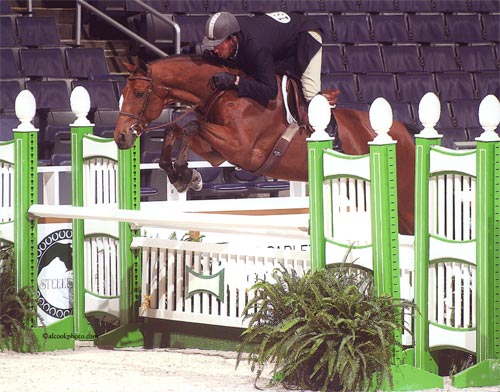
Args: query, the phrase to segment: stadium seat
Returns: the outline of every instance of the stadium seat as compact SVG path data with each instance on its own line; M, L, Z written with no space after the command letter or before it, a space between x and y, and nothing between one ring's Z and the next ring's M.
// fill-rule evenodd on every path
M0 15L10 15L14 14L11 8L10 1L0 1Z
M354 14L355 15L347 14L332 16L334 42L345 43L360 43L373 42L368 19L366 15Z
M402 102L420 102L421 98L428 92L436 92L436 89L432 73L403 73L395 75L398 83L398 88Z
M413 13L420 12L429 12L434 11L434 5L432 0L397 0L397 7L399 12L409 12Z
M442 15L438 14L408 14L408 22L410 39L416 42L428 44L431 43L440 43L447 42L447 38L445 30L445 23Z
M382 97L389 101L397 101L399 97L397 93L395 80L393 75L385 73L383 74L362 74L358 76L358 81L361 101L369 103L373 102L377 97Z
M2 48L0 51L0 79L20 78L21 74L16 60L14 51L8 48Z
M80 79L112 78L109 72L104 53L103 48L67 48L66 52L69 74L70 77Z
M360 45L356 46L345 46L346 67L348 72L358 73L377 72L383 72L384 68L380 50L378 45L373 45L367 46Z
M452 149L456 148L455 142L461 142L468 141L467 133L465 129L459 128L440 128L439 131L443 136L441 140L441 145L448 148Z
M422 62L418 52L417 46L413 45L395 45L397 46L389 45L384 45L381 49L385 67L385 71L394 73L403 72L416 72L423 71Z
M452 14L450 15L445 15L445 19L447 27L449 40L453 42L462 43L484 42L483 33L481 27L481 20L478 14L462 15Z
M457 127L462 128L480 128L481 126L479 122L478 109L479 111L478 101L454 101L450 103L453 116L456 122Z
M232 12L238 14L245 13L246 11L245 6L245 2L242 0L209 0L207 4L207 12L212 13L222 11Z
M430 72L459 71L459 66L455 54L453 46L449 45L441 45L437 46L421 46L420 50L423 63L423 67L425 71Z
M359 102L359 95L357 85L356 76L351 74L335 74L328 74L322 75L322 90L333 89L340 89L339 102L342 103L355 103Z
M61 50L48 48L43 49L35 48L30 49L23 49L19 50L21 68L22 67L24 76L32 78L66 78L68 77L64 58Z
M22 16L16 18L17 28L19 37L19 41L22 46L31 47L60 47L62 46L57 28L56 19L52 16L46 16L32 17Z
M246 0L246 8L248 12L255 13L264 13L278 11L283 10L281 0Z
M11 17L3 16L0 19L0 47L20 47L19 43L17 42L15 30ZM2 0L1 3L5 3Z
M148 12L146 9L134 1L132 0L125 0L125 10L127 14L132 15L132 14ZM146 4L153 8L157 11L161 13L167 13L167 8L166 4L164 0L143 0Z
M0 114L0 141L9 141L13 140L14 136L13 131L16 128L20 125L20 122L15 114Z
M318 12L323 11L322 4L321 0L283 0L284 10L287 12L295 12L299 13L314 12Z
M450 13L453 12L469 12L469 0L452 0L454 1L446 0L434 0L434 10L438 12ZM471 1L473 2L477 0Z
M398 1L390 0L362 0L359 5L361 12L376 13L393 12L397 11L396 5Z
M323 34L322 38L323 44L330 44L334 43L334 38L330 17L327 15L319 14L321 15L308 15L308 17L313 18L319 23L323 32Z
M203 13L207 13L207 9L205 3L205 1L201 0L165 0L166 6L168 13L185 13L189 14L193 13L198 14Z
M150 13L142 13L129 18L129 24L132 30L142 37L162 50L167 50L173 47L175 34L173 26ZM165 14L164 16L170 20L174 19L171 14ZM183 32L181 32L181 37L182 39Z
M445 73L440 73L435 75L438 95L442 101L471 100L477 99L477 95L472 76L473 75L467 72L449 72Z
M499 0L483 0L477 1L471 1L470 4L470 10L474 12L485 13L500 13L500 2L497 1Z
M486 14L482 15L482 19L485 37L486 40L492 42L500 42L500 14ZM500 1L496 3L500 5ZM474 3L479 3L478 1Z
M174 22L180 26L181 32L181 40L183 43L192 44L201 43L205 33L205 27L208 16L206 15L174 15Z
M91 106L92 110L108 110L117 111L119 109L115 83L109 80L80 80L72 82L72 87L83 86L88 92L90 96Z
M456 48L458 61L462 70L472 72L487 71L498 70L498 63L495 57L493 45L473 45L471 46L459 46Z
M240 183L248 186L250 193L262 194L263 193L268 194L273 197L277 197L280 191L288 191L290 187L289 181L273 180L268 179L264 176L259 176L242 169L230 169L229 182L232 183Z
M345 60L340 46L323 46L322 51L322 73L338 73L346 71L345 66Z
M359 12L359 0L323 0L325 11L334 13L353 12Z
M478 72L474 73L474 77L475 83L477 89L478 99L481 100L486 96L490 94L496 94L499 99L498 94L500 90L500 80L498 70L493 72Z
M404 14L379 14L379 15L370 15L371 24L373 32L373 39L378 42L391 43L402 43L409 42L409 35Z
M18 80L0 80L0 113L15 113L15 101L20 91L24 89L24 82L21 86L21 82Z
M408 124L415 126L417 125L414 115L412 111L412 108L410 104L405 102L400 102L390 101L391 109L392 107L393 117L394 121L399 121L403 123Z

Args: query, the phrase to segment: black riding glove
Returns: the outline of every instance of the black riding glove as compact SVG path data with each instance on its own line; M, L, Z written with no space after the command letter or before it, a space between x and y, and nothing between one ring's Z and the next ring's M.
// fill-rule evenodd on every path
M220 72L222 73L217 73L213 75L212 79L212 83L214 84L216 88L221 89L227 90L228 89L232 89L238 87L235 85L236 77L238 77L234 74L229 73L225 72Z

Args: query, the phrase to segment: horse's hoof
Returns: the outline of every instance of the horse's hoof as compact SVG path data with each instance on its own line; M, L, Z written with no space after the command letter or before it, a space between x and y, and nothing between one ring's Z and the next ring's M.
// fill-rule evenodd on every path
M202 188L203 182L202 178L200 174L197 170L193 170L191 182L190 181L189 187L195 191L200 191Z
M180 181L177 181L173 184L176 189L178 193L182 193L186 191L188 187L188 184L185 184Z

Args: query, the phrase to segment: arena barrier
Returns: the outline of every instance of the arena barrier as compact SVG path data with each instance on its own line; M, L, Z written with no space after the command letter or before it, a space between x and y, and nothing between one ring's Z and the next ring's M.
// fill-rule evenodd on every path
M373 126L380 134L371 145L371 157L348 157L331 150L331 141L316 133L310 143L310 166L311 258L291 252L268 255L267 251L248 257L226 245L202 244L136 237L127 221L137 220L136 227L147 223L133 211L124 212L114 207L115 200L107 201L106 209L84 206L76 191L72 211L51 211L49 207L33 205L36 176L27 175L27 191L16 192L9 200L23 199L12 216L28 228L14 230L16 253L20 247L16 238L29 239L36 222L27 218L27 209L34 216L74 216L77 230L85 236L85 226L78 228L79 218L122 221L118 234L120 247L109 259L120 260L116 270L125 271L125 286L115 289L95 289L98 298L107 296L108 305L95 305L99 312L107 306L120 315L122 333L114 341L117 346L141 344L141 336L137 329L137 308L142 316L236 326L254 276L262 276L281 262L300 271L322 268L328 263L340 261L351 248L351 258L364 267L373 268L378 292L415 300L421 311L415 317L414 351L394 352L395 381L409 388L442 386L442 378L434 376L430 351L435 348L456 347L476 353L479 364L453 377L455 386L488 385L498 377L499 325L498 305L499 225L498 137L494 132L499 120L481 119L486 132L477 140L477 151L456 152L438 147L440 138L433 128L439 118L439 100L431 111L427 106L430 99L428 95L422 100L421 121L426 127L417 137L417 187L415 271L400 262L396 203L378 203L394 199L394 168L390 168L395 146L386 133L393 119L380 120L387 104L380 100L374 102L371 111ZM4 156L25 156L36 155L36 132L23 132L30 120L25 119L15 133L15 143L4 143L11 152L0 157L8 167ZM75 282L75 299L80 295L80 305L75 301L74 319L84 320L88 286ZM468 179L458 179L458 167L452 167L450 175L439 160L440 156L464 157L460 167L465 168ZM35 284L33 268L22 271L22 265L37 265L35 256L30 263L19 263L18 285ZM242 269L246 270L234 285L221 285L223 272L232 277ZM133 189L128 195L138 193L138 183L117 179L118 189ZM499 111L489 98L480 108L483 117ZM91 133L90 125L79 125L77 120L72 128L75 133ZM89 246L98 256L111 247L104 240L102 245ZM96 184L115 183L115 177L111 176L84 182ZM447 228L451 222L459 223L461 219L467 221L468 229ZM74 269L75 280L82 279L83 261L73 261L81 266ZM86 332L81 323L72 320L71 331ZM142 248L143 267L141 280L139 254L130 248ZM129 252L132 263L122 265L122 255ZM84 135L80 139L106 143L98 138ZM404 275L414 285L406 287L399 278ZM348 229L354 221L357 228L372 228L366 231ZM297 225L295 232L304 235L304 226ZM461 248L448 256L443 249ZM16 254L32 254L27 246ZM379 218L365 224L371 213ZM76 146L72 156L83 156ZM350 159L350 165L339 164L342 159ZM326 168L325 174L315 174L322 166ZM128 158L128 164L139 165L133 158ZM348 223L345 232L342 227L342 220ZM194 222L188 222L188 228L195 229ZM238 266L232 269L228 265L233 261ZM105 267L103 273L113 271L111 267ZM74 252L83 246L74 244ZM0 234L11 231L0 228ZM403 340L401 331L394 331ZM461 338L446 339L447 335ZM471 164L477 162L477 171ZM334 167L343 167L337 173ZM438 243L442 236L444 245Z
M377 99L370 108L370 120L378 135L370 145L370 155L365 157L351 157L335 152L326 133L314 133L309 147L311 234L311 268L322 268L350 248L357 265L373 270L375 287L378 293L413 300L419 309L414 318L404 318L413 332L414 346L404 352L395 350L393 360L394 389L405 390L443 387L443 379L437 375L437 367L430 351L446 348L456 348L476 355L477 364L453 376L453 385L458 387L500 385L500 216L500 139L495 131L500 121L500 104L494 95L486 97L479 110L480 121L485 131L477 140L476 150L456 151L439 146L441 137L434 128L440 116L440 101L430 92L421 101L419 110L424 129L416 137L416 167L415 256L414 269L398 253L395 145L387 133L392 121L390 106L385 100ZM395 331L396 338L405 345L401 331Z

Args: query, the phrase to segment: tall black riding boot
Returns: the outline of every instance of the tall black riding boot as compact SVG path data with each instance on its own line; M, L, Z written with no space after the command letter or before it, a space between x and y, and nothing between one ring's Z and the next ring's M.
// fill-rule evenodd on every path
M339 136L337 122L333 114L332 113L331 118L331 119L325 130L327 134L331 137L335 138L333 144L333 149L340 152L343 152L342 145L342 143Z

